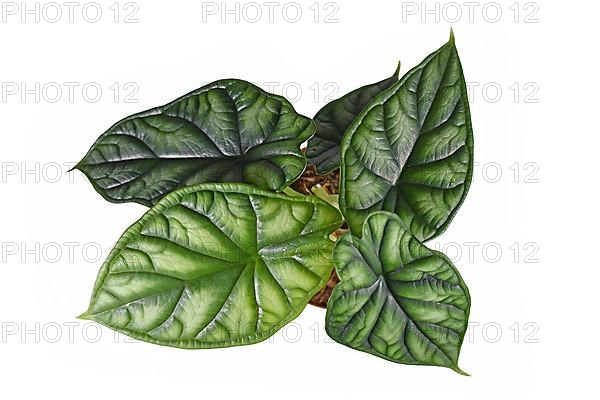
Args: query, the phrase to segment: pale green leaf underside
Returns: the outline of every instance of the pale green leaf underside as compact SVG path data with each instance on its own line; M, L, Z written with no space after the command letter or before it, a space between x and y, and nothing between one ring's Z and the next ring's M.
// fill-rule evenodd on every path
M365 219L362 238L347 234L340 239L334 249L334 262L341 281L334 289L328 304L326 323L326 330L333 339L348 346L398 363L442 366L450 368L462 373L458 367L459 352L467 326L470 304L468 289L452 264L443 254L426 248L412 235L397 215L387 212L375 212Z
M306 166L306 159L299 146L314 134L315 126L313 121L296 113L291 104L282 97L268 93L245 81L232 79L214 82L188 94L164 106L131 116L119 122L102 134L76 168L85 173L96 190L106 199L113 202L133 201L150 206L166 194L180 187L207 182L245 182L268 190L281 191L301 175Z
M88 311L82 316L138 339L159 344L183 348L211 348L256 343L269 337L300 313L314 294L324 286L333 268L331 255L333 243L327 236L341 225L341 216L335 208L313 197L290 197L257 189L248 184L203 184L181 189L168 195L125 232L102 267L96 283Z
M318 174L325 174L340 167L340 144L345 131L355 118L374 97L398 81L398 76L400 64L391 77L376 83L361 87L327 104L315 114L316 134L309 140L306 153L310 163L315 165Z
M473 143L472 132L465 81L455 45L453 38L447 44L429 56L419 65L406 74L400 81L379 95L364 109L347 130L341 145L341 164L340 207L353 233L360 235L363 222L371 212L381 210L391 211L397 214L419 240L428 240L442 233L450 222L466 195L471 180Z

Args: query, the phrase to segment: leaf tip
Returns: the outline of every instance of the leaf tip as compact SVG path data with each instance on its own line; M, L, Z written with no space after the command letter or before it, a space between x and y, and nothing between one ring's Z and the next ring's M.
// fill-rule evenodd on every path
M461 375L470 377L471 375L468 373L459 368L457 364L456 366L452 368L454 371Z
M402 62L398 61L396 69L394 72L394 74L392 76L397 79L399 78L399 75L401 67L401 63Z
M451 26L450 32L449 43L454 44L455 42L455 37L454 32L452 27Z
M77 319L86 320L91 320L92 318L91 319L92 314L91 314L87 311L83 313L76 317Z
M71 172L79 169L79 163L76 164L71 168L68 170L67 169L67 173L70 173Z

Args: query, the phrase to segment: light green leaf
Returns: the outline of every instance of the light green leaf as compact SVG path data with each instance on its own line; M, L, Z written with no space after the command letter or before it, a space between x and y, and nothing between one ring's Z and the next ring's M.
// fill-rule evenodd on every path
M342 281L334 288L328 303L326 321L326 332L335 340L345 345L398 363L443 366L464 374L458 367L459 353L467 327L470 305L469 292L458 272L447 257L422 245L409 231L397 215L387 212L374 212L364 222L362 239L348 233L340 239L334 249L334 260L337 274Z
M313 295L325 285L333 268L332 253L333 242L327 236L341 225L341 216L335 208L312 196L291 197L257 189L248 184L202 184L181 189L168 195L125 232L100 270L88 310L81 318L90 319L134 338L163 345L185 348L213 348L255 343L267 338L299 315Z
M400 63L391 77L376 83L361 87L325 105L314 117L317 128L315 136L309 140L307 147L307 156L310 163L316 166L317 173L323 175L339 167L340 163L340 143L345 131L354 119L373 98L397 82L400 68Z
M247 82L233 79L214 82L190 93L166 105L128 117L113 126L99 138L76 168L85 173L96 190L106 199L112 202L134 201L149 206L156 203L162 196L180 187L207 182L246 182L268 190L281 191L300 176L306 167L306 159L299 146L314 134L315 126L313 121L296 113L291 104L283 97L270 94Z
M353 233L360 235L363 222L371 212L381 210L396 212L419 240L425 241L442 233L451 221L465 197L471 180L473 163L473 140L466 86L454 40L453 37L447 44L429 56L420 64L409 72L397 83L379 95L364 109L347 130L341 145L340 207Z

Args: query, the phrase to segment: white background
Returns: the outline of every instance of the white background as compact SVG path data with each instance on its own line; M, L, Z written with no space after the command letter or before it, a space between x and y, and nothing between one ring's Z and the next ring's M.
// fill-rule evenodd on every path
M370 398L546 399L550 397L593 398L598 356L598 263L596 254L598 130L594 122L598 116L597 2L524 2L427 3L428 15L422 3L382 1L306 2L278 2L270 20L268 6L259 1L250 6L238 3L238 14L223 15L222 3L172 1L134 3L99 2L103 16L94 24L95 10L80 2L69 21L68 7L58 2L62 17L55 23L57 6L38 5L39 14L24 14L23 4L3 1L0 28L2 100L0 104L1 220L0 315L0 379L3 398L166 398ZM85 154L97 136L122 117L165 103L206 83L221 78L243 78L290 98L299 112L311 116L329 100L364 84L388 77L401 59L403 73L446 42L452 25L467 80L472 88L471 107L475 139L475 174L469 196L450 227L434 244L454 259L472 294L471 326L459 362L473 376L465 377L443 368L397 365L331 342L323 332L324 310L310 307L291 325L262 344L225 349L188 351L132 342L107 329L74 318L86 309L97 271L114 242L146 209L139 204L108 204L79 173L65 172ZM136 23L123 22L134 10ZM263 16L255 23L258 8Z

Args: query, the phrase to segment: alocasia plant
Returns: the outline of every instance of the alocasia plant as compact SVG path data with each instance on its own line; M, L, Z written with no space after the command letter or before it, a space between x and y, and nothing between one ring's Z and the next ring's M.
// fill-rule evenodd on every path
M308 141L307 150L307 155L311 164L315 165L318 173L325 174L339 167L340 159L340 143L347 128L368 103L377 95L398 81L398 76L400 68L400 63L392 76L379 82L361 87L326 105L315 115L314 119L317 128L314 136Z
M290 103L247 82L232 79L214 82L169 104L123 119L102 135L78 165L101 195L111 202L133 201L153 207L124 233L101 268L88 309L80 318L90 319L143 341L182 348L211 348L255 343L267 338L296 317L318 291L318 305L327 303L326 330L333 340L397 363L444 366L461 373L458 358L469 316L470 303L469 290L448 258L422 244L444 231L465 198L472 175L473 141L466 87L453 38L398 81L398 70L391 78L358 89L325 106L312 120L296 113ZM307 158L314 164L298 182L306 166L306 157L299 147L308 140ZM314 182L328 182L326 186L314 186Z
M314 134L315 126L313 121L296 113L291 105L285 98L268 93L248 82L231 79L214 82L190 93L166 105L125 118L102 134L86 155L75 167L85 173L97 191L106 199L113 202L134 201L151 207L164 195L180 187L205 182L246 182L268 190L281 191L301 175L306 166L306 159L299 146Z
M348 346L397 362L413 364L446 366L462 373L458 366L458 356L467 325L470 306L470 299L468 289L449 259L440 252L429 250L415 238L397 215L382 211L373 213L365 219L361 238L347 233L336 244L333 255L338 275L342 281L334 289L329 301L326 319L326 330L333 339Z
M168 195L125 232L100 270L88 311L82 316L139 339L160 344L186 348L211 348L253 343L266 339L299 314L311 298L326 282L334 265L330 255L334 244L327 236L341 225L341 216L335 208L314 197L305 196L291 197L261 190L245 184L201 184L180 190Z
M450 41L410 71L397 83L373 99L353 122L345 133L341 146L341 178L339 203L345 218L352 231L360 235L363 222L372 211L385 210L397 213L419 240L428 240L441 234L446 228L466 196L471 181L473 162L473 140L466 86L454 40L452 36Z

